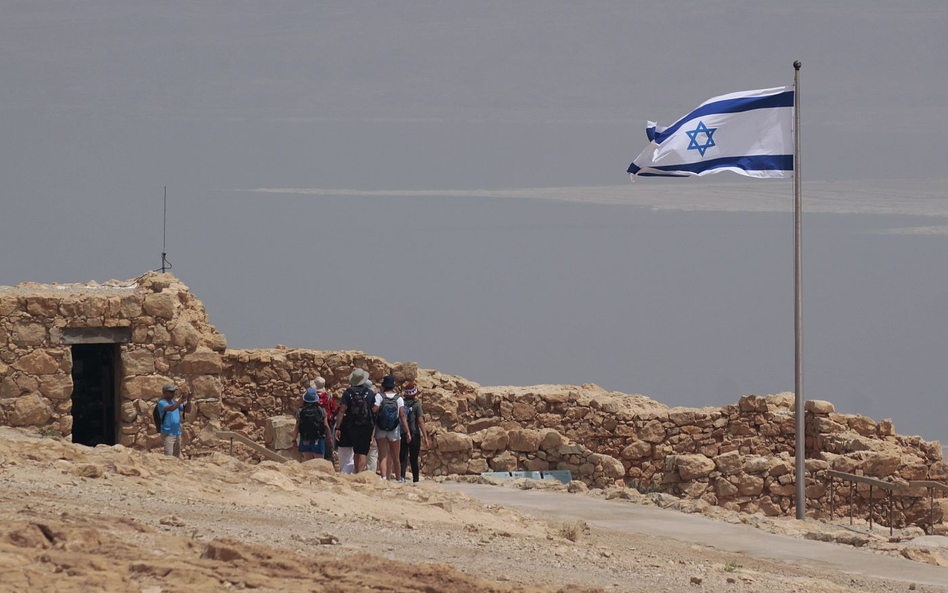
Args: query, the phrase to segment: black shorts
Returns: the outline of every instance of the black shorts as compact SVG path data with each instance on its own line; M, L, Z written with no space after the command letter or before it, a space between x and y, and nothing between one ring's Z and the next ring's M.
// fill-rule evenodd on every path
M355 454L360 455L368 455L371 445L372 437L374 430L374 425L369 425L365 426L351 426L349 432Z

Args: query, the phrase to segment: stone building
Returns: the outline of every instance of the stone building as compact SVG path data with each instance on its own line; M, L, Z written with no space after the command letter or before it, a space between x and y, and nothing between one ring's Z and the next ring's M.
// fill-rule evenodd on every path
M220 418L222 354L226 348L225 337L209 324L203 305L174 276L151 273L129 283L110 282L104 285L42 285L30 283L0 289L0 423L15 426L37 426L85 445L114 444L144 448L156 447L161 441L154 428L151 411L163 384L171 380L193 391L198 410L185 429L190 440L207 424Z

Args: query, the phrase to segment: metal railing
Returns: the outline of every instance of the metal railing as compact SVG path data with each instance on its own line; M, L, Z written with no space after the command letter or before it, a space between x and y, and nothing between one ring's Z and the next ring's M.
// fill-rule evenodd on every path
M855 489L857 483L869 485L868 511L869 515L869 527L871 531L873 524L873 494L874 488L879 488L888 492L888 522L890 529L890 536L894 534L893 513L893 497L895 492L902 492L906 488L902 485L882 480L833 470L827 470L830 482L830 520L834 520L835 506L835 479L839 479L850 483L850 495L849 499L850 507L850 525L854 523Z
M948 492L948 485L939 482L927 480L920 481L909 481L909 487L913 489L918 488L925 488L929 490L930 508L930 515L931 535L934 535L934 496L935 490L940 490L944 492Z
M225 439L230 439L230 455L233 456L234 446L235 441L249 448L270 460L285 463L291 460L257 443L240 433L231 431L221 431L217 433L218 438Z

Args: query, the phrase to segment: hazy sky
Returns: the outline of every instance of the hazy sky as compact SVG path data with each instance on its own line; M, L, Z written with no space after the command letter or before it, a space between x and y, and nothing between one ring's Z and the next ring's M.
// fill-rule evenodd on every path
M169 258L234 346L354 348L467 376L482 383L597 382L611 389L644 393L670 403L720 405L747 393L792 390L791 226L787 182L745 182L726 174L713 179L627 181L624 170L645 145L645 120L667 124L712 95L791 83L793 59L802 59L803 154L808 190L806 297L807 394L836 401L843 410L893 417L900 430L948 438L943 423L948 290L948 190L945 139L948 135L948 5L943 0L804 2L775 1L665 2L15 2L0 1L0 284L135 277L161 261L161 186L169 186Z

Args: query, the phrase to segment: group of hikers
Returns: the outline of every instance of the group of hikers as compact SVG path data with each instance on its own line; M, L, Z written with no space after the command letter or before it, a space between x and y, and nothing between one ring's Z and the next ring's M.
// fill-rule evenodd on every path
M429 442L417 386L410 382L404 385L400 394L396 387L396 378L392 375L384 376L380 390L376 392L367 371L357 368L349 376L349 385L338 403L325 389L325 380L319 376L313 380L303 396L303 404L296 414L299 452L304 461L320 456L333 461L333 451L338 451L339 470L343 473L359 473L367 470L376 472L385 480L390 478L404 483L409 465L414 483L420 480L419 457L422 441L428 448Z
M303 462L321 456L330 461L335 461L334 451L338 453L339 470L343 473L376 472L385 480L393 479L403 483L410 465L413 482L420 480L419 457L421 446L430 447L417 386L412 381L405 384L399 393L394 374L385 376L377 393L366 370L357 367L349 376L349 385L338 402L325 390L326 382L321 376L311 380L304 394L301 407L296 411L296 427L294 437ZM176 399L177 387L171 382L163 386L162 397L154 408L154 421L162 436L165 454L181 457L181 412L190 410L192 397L190 391L184 399Z

